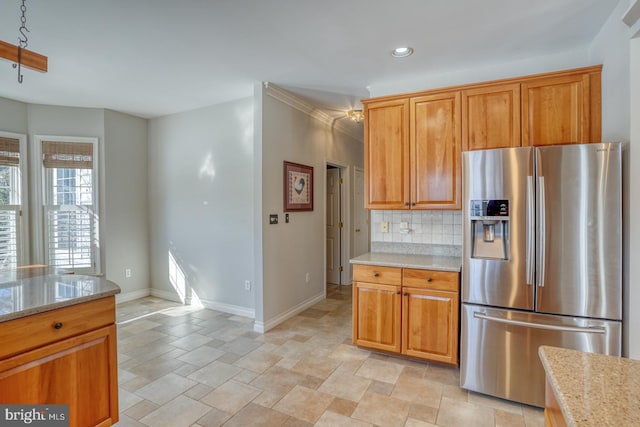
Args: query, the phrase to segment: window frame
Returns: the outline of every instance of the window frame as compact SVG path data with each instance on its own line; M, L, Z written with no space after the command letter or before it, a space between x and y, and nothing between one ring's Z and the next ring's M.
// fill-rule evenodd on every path
M18 170L20 177L20 196L21 202L16 223L17 233L17 243L18 247L17 254L17 266L27 265L30 264L30 255L29 212L30 199L27 145L27 135L25 134L4 131L0 131L0 137L10 138L18 140L20 153Z
M95 238L91 248L93 263L92 268L79 268L71 269L73 273L96 275L100 275L102 271L101 264L101 230L102 226L100 217L99 154L99 137L79 137L44 135L34 135L33 160L32 165L38 188L34 188L33 195L34 206L39 206L34 212L34 252L39 263L45 264L49 263L47 250L48 246L47 219L47 195L49 182L46 169L43 163L43 151L42 147L44 141L77 143L91 143L93 147L92 184L92 201L93 211L97 219L94 229Z

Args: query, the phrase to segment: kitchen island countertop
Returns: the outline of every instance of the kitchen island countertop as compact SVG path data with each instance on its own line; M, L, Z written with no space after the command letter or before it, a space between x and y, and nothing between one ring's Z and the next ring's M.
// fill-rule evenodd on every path
M57 274L41 268L40 275L33 270L23 271L19 269L15 271L0 271L0 323L31 315L110 296L120 293L120 288L112 282L102 277L71 274Z
M351 264L375 265L382 266L408 268L424 269L455 272L460 272L462 261L460 257L450 256L420 255L375 252L370 252L354 258L350 260Z
M553 391L567 425L576 427L629 426L640 425L640 360L618 357L547 346L540 346L539 355L546 372L548 381Z

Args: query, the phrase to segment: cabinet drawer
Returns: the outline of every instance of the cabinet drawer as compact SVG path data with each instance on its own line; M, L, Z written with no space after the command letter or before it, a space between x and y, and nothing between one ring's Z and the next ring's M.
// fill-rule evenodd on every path
M455 291L459 291L459 273L455 272L450 272L430 270L414 269L404 269L403 278L403 286L408 287L432 289L438 290Z
M363 282L384 284L397 285L401 285L402 281L402 269L397 267L388 267L368 265L354 265L353 276L353 282Z
M78 304L17 319L0 323L0 359L18 353L70 337L111 324L115 323L115 297L107 297L101 299Z

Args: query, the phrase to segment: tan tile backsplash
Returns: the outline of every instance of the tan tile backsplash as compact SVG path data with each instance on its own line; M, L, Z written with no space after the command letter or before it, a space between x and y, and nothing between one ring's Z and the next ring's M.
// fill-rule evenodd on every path
M462 212L450 210L425 211L372 210L371 215L371 242L403 243L438 244L449 245L462 245ZM388 232L382 232L382 222L388 222Z

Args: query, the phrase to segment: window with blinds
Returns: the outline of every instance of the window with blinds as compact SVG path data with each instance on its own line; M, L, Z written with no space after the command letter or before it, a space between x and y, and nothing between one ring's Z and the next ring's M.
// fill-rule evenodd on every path
M45 190L44 194L45 254L47 264L81 273L97 273L98 242L97 187L96 183L95 146L93 142L74 142L55 140L42 140L42 155Z
M20 217L22 210L20 144L19 138L0 135L0 269L14 268L22 264L21 247L21 226Z

